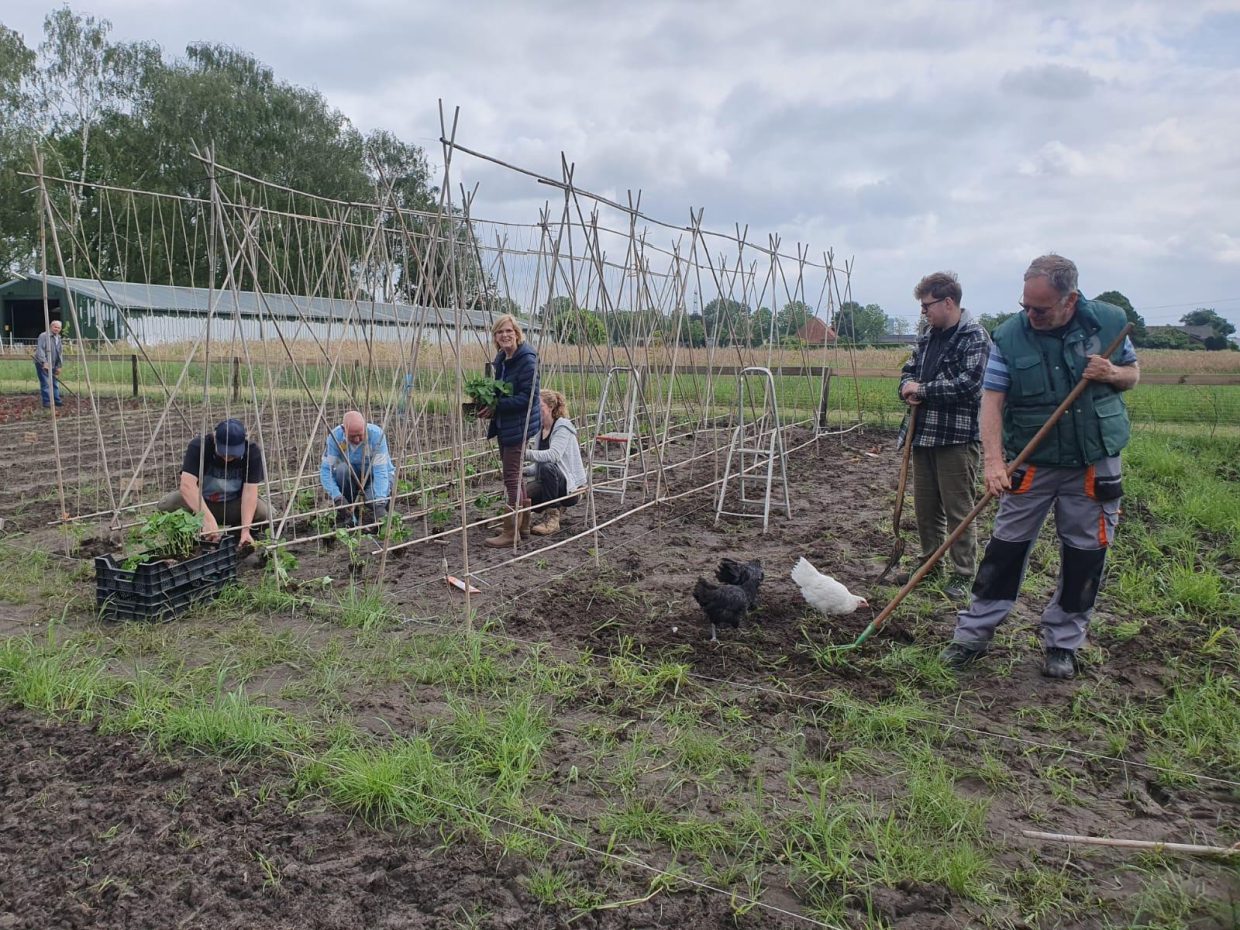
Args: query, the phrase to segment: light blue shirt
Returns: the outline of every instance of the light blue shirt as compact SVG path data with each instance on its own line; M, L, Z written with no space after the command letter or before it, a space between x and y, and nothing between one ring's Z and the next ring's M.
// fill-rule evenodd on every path
M1009 371L1006 361L1003 357L998 345L992 345L988 359L983 381L983 389L998 392L1007 393L1012 385ZM1120 358L1117 364L1123 366L1135 364L1137 360L1135 349L1130 339L1126 337L1120 351Z
M329 434L320 468L320 478L323 489L333 499L342 493L335 479L333 472L338 465L346 461L359 477L364 476L369 472L372 477L366 499L382 500L389 496L393 476L395 471L383 430L375 424L366 424L366 440L354 446L348 443L343 425L339 425Z

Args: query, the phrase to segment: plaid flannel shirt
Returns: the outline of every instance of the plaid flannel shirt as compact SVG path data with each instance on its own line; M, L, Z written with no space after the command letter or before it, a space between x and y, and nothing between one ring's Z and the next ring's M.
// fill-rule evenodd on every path
M926 351L932 332L929 327L919 338L915 352L902 369L898 391L910 380L918 382L921 386L917 396L921 399L913 445L920 447L934 447L958 444L979 440L979 417L983 378L991 345L989 333L963 310L958 326L944 347L933 372L923 371ZM908 420L907 415L900 429L896 445L902 447Z

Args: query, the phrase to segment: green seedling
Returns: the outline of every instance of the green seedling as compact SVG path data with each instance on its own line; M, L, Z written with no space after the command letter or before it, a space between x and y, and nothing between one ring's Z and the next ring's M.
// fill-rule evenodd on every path
M298 563L297 558L285 548L274 546L265 546L267 572L278 589L287 585L291 578L291 573L296 570Z
M502 500L501 494L486 492L481 492L476 497L474 501L476 507L480 510L485 512L493 510Z
M390 514L379 524L378 535L389 544L403 542L410 538L410 531L405 525L401 517L396 514Z
M129 571L145 562L166 559L183 560L193 555L200 542L204 516L183 511L172 512L151 514L137 530L135 535L142 548L138 553L124 560L123 567Z
M348 555L350 567L355 568L361 567L364 563L361 553L359 536L341 528L334 531L334 539L346 549Z
M307 488L297 492L294 501L294 512L299 513L306 513L315 509L315 492L311 489Z

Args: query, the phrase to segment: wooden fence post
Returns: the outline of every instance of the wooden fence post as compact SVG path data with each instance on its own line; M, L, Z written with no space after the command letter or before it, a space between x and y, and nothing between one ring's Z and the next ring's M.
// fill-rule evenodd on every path
M825 430L828 426L829 409L828 411L830 385L832 370L829 366L823 368L822 385L818 415L818 430Z
M239 401L240 391L240 359L234 356L232 359L232 401L235 403Z
M136 354L132 354L130 358L131 362L132 396L136 399L139 395L139 383L138 358Z

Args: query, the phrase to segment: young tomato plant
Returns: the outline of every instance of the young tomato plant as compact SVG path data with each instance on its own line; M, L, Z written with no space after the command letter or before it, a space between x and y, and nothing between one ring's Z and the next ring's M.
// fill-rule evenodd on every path
M506 382L483 376L472 376L466 379L464 387L465 393L470 397L472 401L480 405L493 408L498 399L503 396L510 396L512 392L512 385Z
M200 542L203 525L203 514L192 514L186 511L152 513L137 530L136 537L141 546L140 551L123 562L125 570L131 570L143 562L165 559L183 560L193 555Z

